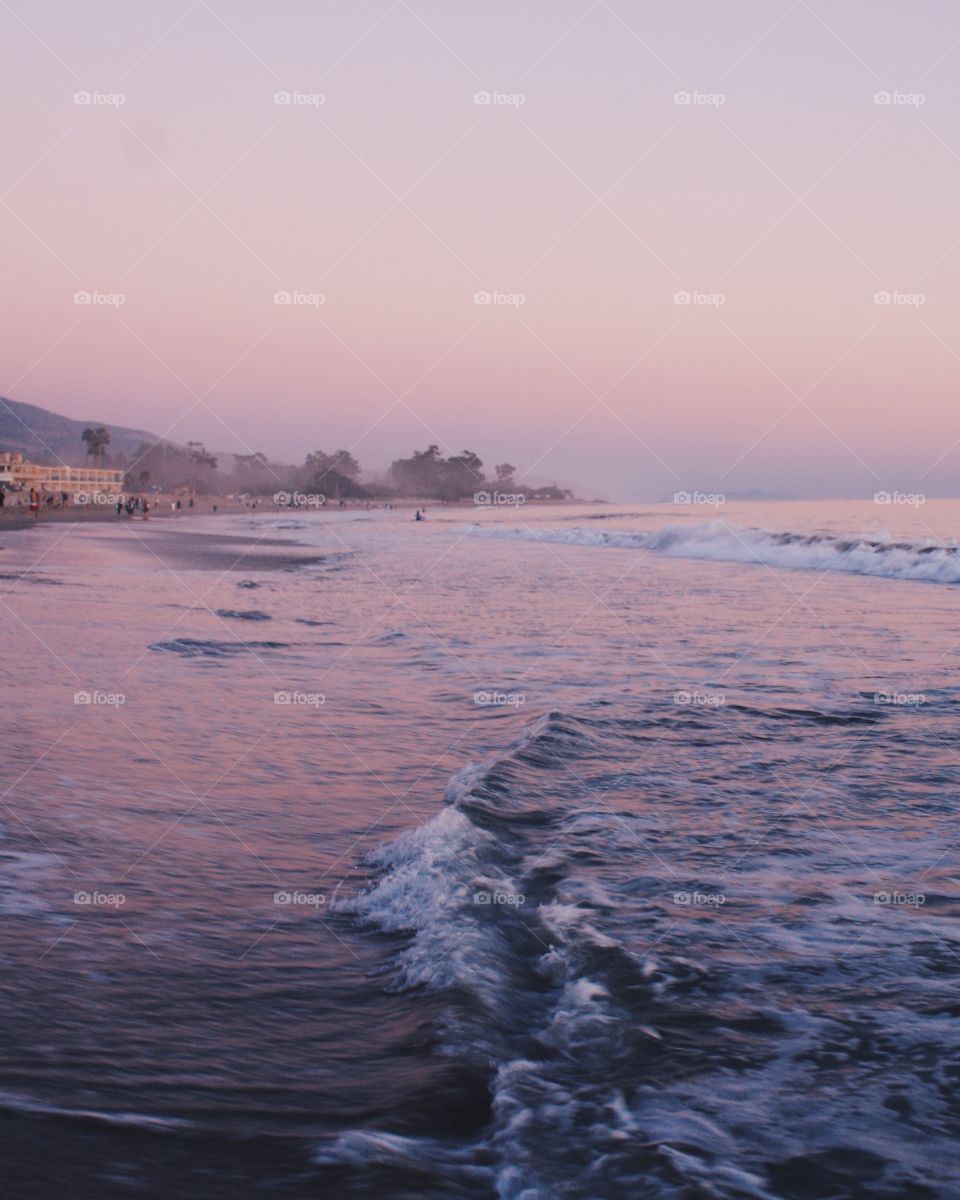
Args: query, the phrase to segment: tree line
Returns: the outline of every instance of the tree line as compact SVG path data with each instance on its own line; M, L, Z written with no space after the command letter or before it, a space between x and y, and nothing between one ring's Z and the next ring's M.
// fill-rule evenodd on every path
M492 479L486 476L481 458L471 449L445 457L436 443L392 462L384 480L360 483L361 466L351 452L343 449L328 453L318 449L307 454L301 466L270 462L263 452L233 455L232 469L222 470L216 457L200 442L189 442L184 446L162 441L141 443L131 460L119 453L111 464L126 471L125 488L142 492L154 486L169 492L183 487L199 494L221 494L233 492L261 497L283 491L325 496L334 499L370 499L398 496L454 502L490 492L511 493L529 499L572 499L571 491L552 485L533 488L515 481L516 468L507 461L495 466ZM109 430L102 425L85 429L81 435L89 457L102 466L110 440Z
M451 502L492 492L519 495L527 499L561 500L573 498L570 490L551 485L535 488L515 482L516 468L508 462L495 465L493 479L485 476L483 462L475 452L469 450L444 458L436 444L432 444L422 451L414 451L411 457L394 460L387 476L396 494Z

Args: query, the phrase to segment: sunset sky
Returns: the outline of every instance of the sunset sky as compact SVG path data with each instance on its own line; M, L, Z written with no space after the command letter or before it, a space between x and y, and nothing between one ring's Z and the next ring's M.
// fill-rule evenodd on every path
M678 489L855 497L898 486L940 495L960 492L960 7L942 0L912 6L887 0L680 0L638 4L620 0L145 0L2 0L0 34L4 47L0 228L4 249L2 394L77 417L135 426L223 451L259 450L295 462L311 449L346 447L371 471L428 442L515 464L524 478L559 481L610 499L667 498Z

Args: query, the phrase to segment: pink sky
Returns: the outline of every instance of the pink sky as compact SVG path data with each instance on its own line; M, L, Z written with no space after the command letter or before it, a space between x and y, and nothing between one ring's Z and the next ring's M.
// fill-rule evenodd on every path
M960 9L944 0L911 7L882 0L643 4L614 0L256 2L11 0L0 7L5 121L0 185L4 272L1 394L79 417L137 426L225 451L255 449L291 461L313 448L349 447L372 470L427 442L477 450L489 466L506 458L535 479L556 479L611 498L666 498L679 488L851 496L897 487L957 494L960 265ZM323 294L324 304L274 304L275 292ZM275 104L275 92L323 94L324 103ZM122 305L74 303L79 291L124 297ZM522 295L524 303L475 304L475 292ZM522 96L524 103L475 104L476 91ZM676 104L675 92L697 93L698 103ZM708 302L675 304L677 291Z

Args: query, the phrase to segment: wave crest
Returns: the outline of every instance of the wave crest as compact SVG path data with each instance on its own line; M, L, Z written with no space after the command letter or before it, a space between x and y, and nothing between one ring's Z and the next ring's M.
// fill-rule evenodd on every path
M890 579L949 584L960 583L960 546L932 540L894 541L862 536L843 536L825 533L780 532L738 526L720 519L691 526L672 524L651 532L581 528L542 530L525 527L475 526L468 531L475 536L546 542L581 546L644 550L671 557L762 565L786 569L842 572Z

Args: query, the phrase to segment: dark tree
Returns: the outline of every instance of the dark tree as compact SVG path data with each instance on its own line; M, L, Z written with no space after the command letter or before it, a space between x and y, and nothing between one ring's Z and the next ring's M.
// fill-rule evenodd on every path
M395 460L391 466L390 478L393 485L402 494L453 501L472 495L484 488L485 482L482 473L482 461L473 451L465 450L460 454L444 460L437 445L431 445L422 451L415 451L411 458Z
M109 430L103 425L84 428L81 438L86 445L86 457L93 457L96 466L100 466L106 449L111 439Z
M438 497L442 479L443 458L437 445L431 445L422 451L415 451L410 458L396 460L391 464L390 473L391 481L400 493L417 496Z
M503 463L495 466L496 480L498 486L504 489L514 489L515 485L514 477L516 469L511 463Z
M475 453L465 449L460 455L450 457L443 465L440 498L446 500L453 501L473 495L485 489L485 482L482 472L483 463Z

